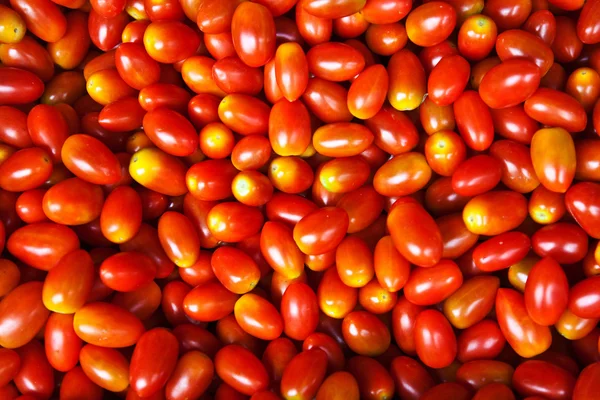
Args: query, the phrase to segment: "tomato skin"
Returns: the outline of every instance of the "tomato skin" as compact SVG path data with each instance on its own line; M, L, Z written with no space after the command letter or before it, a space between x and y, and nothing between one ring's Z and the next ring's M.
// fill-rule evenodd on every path
M39 104L30 111L27 118L27 127L33 144L46 150L51 157L54 163L59 163L61 160L61 150L63 145L69 134L69 128L66 120L60 112L59 109L49 105Z
M482 151L488 149L492 144L494 133L493 122L489 108L483 101L481 97L477 92L468 90L462 93L459 98L455 101L453 106L456 122L459 132L464 140L467 147L477 151Z
M383 196L376 192L372 186L364 186L363 187L347 193L338 200L336 206L344 210L348 213L349 219L348 233L354 233L363 230L373 223L379 216L384 207Z
M480 155L469 158L458 166L452 175L452 186L455 192L460 195L472 197L489 191L495 187L500 181L502 172L500 162L491 156L485 155Z
M343 43L338 43L330 42L317 45L311 48L306 55L309 71L319 78L325 79L329 81L338 82L349 80L355 76L363 70L365 66L365 59L359 51L348 45Z
M325 207L314 211L307 215L298 222L293 230L293 234L294 240L303 253L316 255L326 253L335 249L345 236L349 223L348 215L345 211L339 208L331 207Z
M393 379L383 366L373 358L362 356L354 356L348 362L348 371L353 375L357 382L361 398L366 399L371 399L392 398L395 390Z
M348 108L354 117L366 120L373 117L377 114L384 104L389 83L388 73L383 65L378 64L365 68L357 77L353 82L349 89L347 102Z
M98 218L102 209L104 198L101 188L78 178L70 178L58 183L50 188L45 194L43 198L43 210L47 217L54 222L66 225L80 225L88 223Z
M529 315L532 320L542 326L547 326L555 324L559 319L567 307L568 300L569 286L566 275L558 263L549 257L545 257L534 265L531 271L529 272L524 294L525 304Z
M535 172L529 149L526 146L511 140L500 140L493 143L490 149L490 155L501 163L502 174L501 181L510 189L520 193L529 193L539 186L540 182Z
M448 106L454 103L463 92L468 83L470 74L470 65L466 59L458 55L450 55L445 57L434 67L429 76L428 81L428 96L437 106Z
M280 314L274 306L265 299L255 294L248 293L243 295L236 301L234 310L235 319L244 331L253 336L263 340L274 340L282 334L283 330L283 321Z
M493 309L496 292L500 285L498 278L491 276L477 276L468 280L457 290L445 300L443 308L444 313L449 322L455 327L459 329L466 329L481 321Z
M290 360L283 372L281 383L281 394L286 398L296 398L302 400L313 399L326 376L327 362L327 354L322 350L318 348L314 348L309 350L303 351Z
M239 392L249 396L266 389L269 384L269 377L265 368L258 358L248 350L238 345L229 345L222 348L216 355L214 361L216 373L223 381Z
M200 397L208 388L214 376L214 366L212 360L204 353L197 351L189 351L182 356L178 361L172 374L166 384L166 397L171 400L175 400Z
M398 291L404 287L410 275L410 264L398 251L395 247L391 236L385 236L378 241L374 251L374 272L381 287L393 293Z
M373 135L369 129L362 125L351 123L341 122L339 123L326 124L320 127L314 132L312 143L318 153L330 157L348 157L358 155L368 148L374 140Z
M109 257L102 262L99 270L100 278L104 284L114 290L122 292L129 292L137 290L148 284L155 278L156 272L156 266L150 257L142 253L136 252L122 252Z
M505 1L499 0L495 0L485 4L483 13L492 18L497 24L499 28L503 30L519 28L524 23L531 12L532 6L531 2Z
M475 264L480 270L488 272L495 271L507 268L517 263L526 257L531 247L531 242L528 236L520 232L505 232L489 239L475 247L473 254L473 260Z
M140 196L134 189L125 186L116 188L107 197L102 208L100 216L100 222L102 234L113 243L123 243L128 241L136 235L142 223L142 202Z
M464 363L479 359L494 359L500 354L506 341L498 325L495 321L484 319L461 332L457 339L458 352L457 355L457 360Z
M67 314L75 312L85 304L91 292L93 284L95 272L92 260L88 253L83 250L74 250L61 258L57 265L50 270L44 282L42 297L45 306L48 310L59 313Z
M183 88L173 84L158 82L145 87L139 92L138 101L144 110L149 111L162 107L172 109L180 113L185 113L188 108L188 104L191 100L191 96L188 91ZM190 115L194 115L192 111Z
M509 59L494 67L483 77L480 85L479 92L483 100L489 107L494 109L511 107L519 104L528 99L536 90L540 83L541 77L539 68L531 61L518 59Z
M511 29L499 34L496 43L496 50L499 58L503 61L514 58L521 57L534 62L541 70L541 75L544 77L552 65L554 60L554 55L551 49L543 40L531 33L521 30L515 29Z
M98 302L87 304L76 312L73 325L76 333L80 338L90 344L105 347L119 348L131 346L136 343L144 331L144 327L139 319L129 312L117 306L107 303Z
M576 381L574 377L565 370L548 362L536 360L529 360L519 365L515 371L512 380L513 386L518 393L524 396L529 396L542 395L554 399L571 399Z
M492 109L491 112L495 131L503 137L524 145L530 144L533 136L539 127L538 123L526 114L522 105L510 107L503 109Z
M306 284L300 282L291 284L286 290L283 295L280 307L284 325L284 331L287 336L295 340L304 340L316 330L318 322L318 306L317 297L313 290Z
M424 310L416 318L414 331L416 351L419 358L424 364L432 368L442 368L448 366L455 359L457 352L456 338L451 326L442 313L434 310Z
M584 130L587 123L587 118L583 106L570 96L566 94L552 89L540 88L525 102L525 111L530 117L543 124L563 128L571 132L578 132ZM556 114L557 110L561 110L562 114Z
M220 247L214 252L210 258L210 263L214 272L214 276L231 292L239 294L243 294L252 290L257 284L260 278L260 272L259 268L252 258L242 251L231 247ZM185 272L190 267L184 269Z
M32 224L19 228L9 237L6 247L9 252L15 257L29 266L46 271L52 269L59 261L63 256L79 248L79 240L74 232L68 227L52 223L42 223Z
M158 234L161 245L169 258L172 261L178 266L183 268L192 266L198 258L200 250L200 239L191 221L185 215L175 212L166 212L160 218L158 224Z
M411 152L398 155L388 161L377 170L373 179L373 185L376 191L385 196L404 196L409 195L423 188L429 181L432 175L431 170L425 158L422 154L414 152Z
M115 65L120 77L132 88L140 90L150 85L158 82L160 78L160 66L146 51L142 43L123 43L116 49L115 56Z
M549 328L535 323L528 315L523 296L514 290L501 288L497 290L496 301L496 314L500 328L507 341L510 345L521 357L530 358L542 353L550 347L552 337Z
M337 268L331 265L325 272L318 286L317 294L320 310L326 315L333 318L341 319L348 315L354 308L358 301L358 289L346 286L341 280L337 272Z
M595 200L600 188L597 184L589 182L582 182L570 187L565 196L565 201L566 207L569 212L588 235L596 239L600 238L599 222L596 202Z
M63 37L67 29L67 21L65 17L58 6L52 2L47 0L12 0L10 3L13 9L20 14L27 26L27 30L42 40L51 43L56 42Z
M4 348L0 350L0 358L2 361L2 367L0 370L0 383L2 384L0 387L3 387L10 383L19 371L21 362L20 358L17 352L13 350Z
M406 20L406 27L408 36L411 41L421 47L429 47L439 44L447 38L455 28L457 19L456 12L451 5L442 2L432 1L416 8L411 11Z
M411 120L402 112L388 105L383 105L377 114L365 121L365 125L375 135L374 144L389 154L396 155L407 152L417 146L419 140L419 136L416 128Z
M440 261L443 250L443 244L440 230L433 219L422 206L414 202L403 202L394 206L387 218L387 226L397 250L411 263L423 267L431 267L435 265ZM420 221L414 224L413 221Z
M66 373L61 382L59 398L66 400L76 400L78 396L84 394L87 399L94 400L101 400L103 397L103 389L90 380L86 375L81 367L77 366Z
M532 246L534 251L541 257L550 256L559 263L564 264L571 264L583 260L588 250L588 238L584 231L578 226L571 223L560 222L554 224L548 225L538 230L532 237Z
M347 105L347 97L348 91L342 86L334 82L316 77L309 79L306 89L302 95L302 99L307 108L320 120L325 123L344 122L350 122L353 116L350 112Z
M82 340L76 336L73 326L73 314L67 315L53 313L48 318L45 329L44 337L45 351L48 361L53 368L59 371L66 372L75 367L79 361L79 355L82 344Z
M13 381L18 390L24 395L28 395L32 398L50 399L54 390L54 377L53 370L45 355L44 348L37 340L33 340L16 350L21 360L21 367Z
M316 395L316 400L340 400L344 399L351 400L356 400L360 399L359 389L358 384L353 375L348 372L342 371L338 371L328 376L323 382Z
M435 382L422 364L412 358L404 356L399 356L394 359L391 364L390 371L395 384L396 390L399 396L408 400L419 400L423 394L431 388L435 386Z
M600 311L596 284L600 281L600 280L597 276L594 276L583 280L574 285L570 290L568 308L572 313L581 318L598 318Z
M44 306L42 299L42 282L27 282L18 286L0 300L0 325L2 328L0 336L0 345L4 348L12 349L23 346L35 337L35 336L45 324L50 312Z
M393 55L388 63L387 70L389 77L388 101L393 108L400 111L415 110L422 102L427 89L425 71L422 64L417 56L407 49L402 49Z
M200 44L200 37L193 29L179 21L167 20L153 21L145 30L143 41L146 51L151 58L161 63L170 64L183 60L193 55Z
M587 366L581 371L575 385L573 392L573 400L583 400L592 399L595 394L597 387L597 378L600 371L600 364L597 362Z
M232 18L231 27L233 44L237 54L244 63L251 67L259 67L265 65L275 54L275 50L276 29L273 17L267 8L260 4L248 2L242 2L236 8Z
M527 216L527 201L524 196L516 192L504 191L495 191L476 196L468 202L463 211L463 220L470 231L477 234L490 236L500 234L516 228L524 221Z
M81 367L86 376L95 384L103 388L112 392L120 392L126 389L129 385L128 373L129 369L129 363L125 357L117 350L88 344L83 347L79 355Z
M145 148L135 153L132 157L129 166L129 172L132 178L138 183L146 188L162 194L173 196L179 196L184 194L188 191L185 180L186 167L180 160L156 148Z
M219 117L226 126L237 133L244 135L262 135L268 132L268 124L270 109L268 105L256 98L241 94L230 94L224 98L219 105L218 111Z
M578 140L575 144L576 156L576 169L575 176L577 180L596 181L600 181L600 170L598 165L594 161L593 155L600 147L600 141L589 139Z
M215 239L227 242L238 242L251 236L258 233L263 223L263 217L258 209L235 202L225 202L217 205L210 210L207 215L207 220L208 228Z
M50 155L44 150L40 148L34 147L20 150L14 153L5 160L0 166L0 188L13 192L18 192L33 189L41 185L50 177L53 167Z
M19 148L31 147L33 143L28 130L27 121L28 115L14 107L6 106L0 106L0 118L6 122L0 129L0 139L4 144Z
M239 296L231 292L219 283L213 281L196 287L186 295L183 304L185 314L198 321L215 321L220 319L233 312L235 304Z
M600 42L600 28L597 21L600 14L600 6L597 0L584 4L577 22L577 36L584 44L592 44Z
M64 143L61 152L62 161L69 170L78 177L88 182L99 185L112 184L118 182L121 178L120 166L119 161L106 145L94 137L82 134L68 136Z

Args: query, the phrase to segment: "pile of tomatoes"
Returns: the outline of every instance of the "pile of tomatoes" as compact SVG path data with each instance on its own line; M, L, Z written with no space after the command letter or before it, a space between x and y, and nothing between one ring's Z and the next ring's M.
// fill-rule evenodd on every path
M59 400L133 399L372 400L600 400L600 9L598 0L0 0L0 399Z

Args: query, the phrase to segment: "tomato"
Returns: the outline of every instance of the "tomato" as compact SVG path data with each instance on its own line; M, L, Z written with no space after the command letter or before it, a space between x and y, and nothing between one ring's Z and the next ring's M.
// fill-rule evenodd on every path
M49 153L40 148L34 147L17 151L7 158L0 166L0 188L8 191L17 192L34 189L44 183L50 177L53 168L51 159Z
M524 294L526 307L529 315L533 321L541 325L546 326L555 324L559 319L567 307L568 299L569 287L566 275L558 263L549 257L545 257L534 265L531 271L529 272Z
M595 203L595 197L599 187L597 184L589 182L581 182L569 188L565 196L565 203L567 209L577 222L589 236L596 238L600 238L600 232L598 229L598 215L597 211L598 207Z
M66 373L62 380L60 388L60 393L59 395L61 399L70 400L76 400L78 396L82 395L91 400L101 400L103 397L103 389L90 380L86 375L81 367L77 366Z
M102 262L99 270L100 278L104 284L114 290L122 292L129 292L137 290L148 284L155 278L156 272L156 266L150 257L142 253L136 252L122 252L109 257Z
M18 286L20 279L21 274L20 270L15 263L9 260L5 259L0 259L0 276L2 276L2 281L0 285L0 298L5 296Z
M311 48L306 55L309 71L319 78L337 82L351 79L363 70L365 66L365 60L360 52L347 44L330 42L317 45Z
M114 243L123 243L133 238L140 228L142 221L142 202L138 193L134 190L128 187L118 187L109 194L106 199L102 208L100 216L100 223L103 235L108 239Z
M514 58L522 57L533 62L540 67L542 76L546 75L552 65L554 58L552 51L548 45L544 41L533 34L522 30L510 29L498 35L496 43L496 50L499 58L503 61ZM494 20L498 23L497 19Z
M388 24L380 24L368 26L365 37L365 41L369 49L373 51L376 54L386 56L390 56L406 46L408 38L404 25L397 23L392 23ZM364 24L368 24L366 20Z
M491 276L478 276L468 280L457 290L445 300L443 308L444 314L452 325L459 329L465 329L470 327L481 321L493 308L497 289L500 285L498 278Z
M183 60L193 55L200 44L200 37L193 29L179 21L166 20L152 22L145 30L143 40L144 46L149 56L160 63L171 64Z
M112 303L129 311L141 320L146 320L161 306L161 297L162 295L160 287L154 282L150 282L150 283L131 292L124 292L116 293L113 298Z
M64 143L61 152L61 158L66 167L74 174L85 181L96 184L113 184L117 182L121 179L121 170L119 162L116 156L110 151L108 147L99 140L93 137L82 134L68 136Z
M323 382L316 395L316 400L340 400L344 399L351 400L358 400L360 397L358 384L353 375L348 372L342 371L338 371L328 376Z
M388 62L387 70L389 77L388 101L393 108L400 111L415 110L422 102L427 89L425 71L422 64L417 56L407 49L402 49L393 55Z
M0 8L0 18L2 18L3 24L3 28L0 34L0 43L19 43L23 38L27 30L24 19L14 10L13 10L3 5Z
M500 354L506 341L497 323L491 320L485 319L462 331L457 338L457 344L458 348L457 359L461 362L465 362L481 359L494 359Z
M350 236L341 241L336 250L336 260L337 270L341 280L346 285L350 287L363 287L371 280L374 275L373 254L364 241L358 237Z
M530 360L521 364L516 368L512 379L513 385L516 391L523 396L536 395L543 395L555 399L571 399L575 383L575 378L565 370L559 367L547 362L535 360Z
M267 340L272 340L280 336L283 331L283 321L280 314L273 305L263 298L255 294L248 293L243 295L235 302L234 312L235 318L244 331L260 339Z
M497 235L511 230L519 226L525 219L527 215L527 202L524 196L516 192L504 191L495 191L476 196L468 202L463 211L463 220L470 231L477 234L488 235Z
M598 43L600 40L600 33L597 18L600 12L600 8L597 0L584 4L577 22L577 36L583 43L587 44Z
M490 111L478 93L474 91L464 91L454 103L453 107L457 126L460 134L468 147L479 152L485 150L492 144L494 133L493 122Z
M62 257L60 260L48 273L44 282L42 296L45 307L49 310L60 313L74 313L85 304L91 292L93 284L95 272L93 262L89 254L83 250L75 250Z
M452 106L437 106L431 99L426 98L419 108L420 117L420 121L423 128L429 136L441 131L453 131L455 128L455 123L454 114Z
M560 222L554 224L548 225L540 229L533 235L531 239L533 249L540 257L549 256L559 263L564 264L571 264L583 260L588 250L588 240L587 236L583 230L575 224Z
M265 368L258 358L249 351L238 345L229 345L222 348L216 355L214 361L216 373L226 383L238 391L249 396L267 388L269 384L269 377Z
M57 5L50 1L46 0L12 0L10 3L13 9L20 14L27 26L27 30L42 40L51 43L56 42L63 37L67 29L67 20Z
M127 347L135 344L144 332L144 328L139 319L129 312L117 306L107 303L97 302L87 304L76 312L73 323L76 334L83 340L90 344L105 347Z
M343 318L353 310L358 301L358 289L346 286L341 280L339 276L336 268L331 266L324 274L318 286L317 293L319 305L322 312L328 316L339 319Z
M490 155L501 163L502 171L501 181L509 188L520 193L526 193L530 192L538 187L540 183L534 169L529 149L522 144L507 140L499 140L492 144L490 148Z
M327 354L322 350L318 348L314 348L309 350L303 351L292 358L283 371L283 375L281 381L281 393L284 397L288 398L292 397L297 399L306 400L314 398L326 375L327 361Z
M455 28L457 16L455 10L447 3L432 1L416 8L411 11L406 20L406 28L409 39L418 46L427 47L433 46L439 44L447 38Z
M163 83L155 83L141 89L138 98L140 104L144 110L151 111L160 107L164 107L169 108L181 113L185 112L188 108L188 103L191 103L189 107L193 110L194 103L191 100L191 95L185 89L173 84ZM192 111L190 115L194 115Z
M197 351L189 351L182 356L178 361L172 374L166 384L166 397L173 400L194 397L200 397L208 388L214 376L214 365L210 358L204 353Z
M548 128L539 130L533 137L531 147L531 157L535 171L541 182L547 189L557 192L564 193L570 185L575 175L576 163L576 156L575 149L572 138L567 131L561 128ZM556 152L557 146L561 148L560 152Z
M502 288L498 290L496 297L496 314L500 328L507 341L510 345L520 356L528 358L541 354L549 348L552 340L552 336L548 327L542 326L533 321L528 315L523 296L514 290Z
M596 286L599 278L595 276L583 280L574 285L570 290L568 308L572 313L581 318L596 318L600 315L599 308L599 304Z
M231 247L221 247L216 250L210 258L210 264L214 273L213 275L229 290L238 294L243 294L252 290L257 284L260 277L260 272L259 268L252 258L242 251ZM186 271L194 266L183 269Z
M318 305L317 298L313 290L307 285L303 283L292 283L286 290L283 295L281 305L281 312L283 320L285 334L291 338L297 340L304 340L315 331L318 323Z
M582 105L578 103L575 99L563 93L551 89L539 88L525 103L525 112L532 118L543 124L555 126L565 129L572 132L577 132L583 130L587 123L587 117ZM561 113L557 114L558 109Z
M477 390L486 385L492 383L499 383L507 385L511 385L511 379L514 372L514 368L508 364L500 361L492 360L478 360L467 362L458 368L456 378L458 383L462 384L473 390Z
M381 364L375 360L371 358L363 356L355 356L350 359L348 363L348 371L353 375L357 382L361 398L368 399L392 398L395 390L394 386L394 382L391 376Z
M281 378L286 367L289 363L298 353L298 351L292 341L286 338L277 338L269 343L266 347L262 356L262 362L266 369L272 382L277 386L281 380Z
M0 327L2 327L0 335L0 345L5 348L17 348L22 346L31 341L44 325L49 315L49 311L44 306L42 299L42 282L28 282L18 286L0 300Z
M75 367L79 361L79 355L82 344L82 340L76 336L73 326L73 315L54 313L48 318L45 329L44 338L45 350L48 361L53 368L59 371L66 372Z
M79 240L74 232L68 227L52 223L39 223L28 225L20 228L13 233L9 238L6 246L9 252L18 259L30 266L46 271L52 269L59 261L62 257L74 250L79 249Z
M597 377L600 370L600 364L597 362L588 366L582 370L576 382L575 386L573 390L573 400L581 400L592 399L595 394L597 383Z
M555 59L559 62L563 63L572 61L578 58L581 53L583 48L583 44L577 34L577 27L575 21L563 16L558 16L556 19L556 24L557 34L552 46L552 50L555 55Z
M469 80L470 68L469 63L462 57L458 55L450 55L445 57L434 67L429 76L428 81L428 96L437 106L448 106L454 103L463 92Z
M14 107L4 106L0 106L0 117L7 122L0 129L0 140L7 145L19 148L31 147L33 144L28 129L27 123L28 115Z
M421 361L426 365L432 368L442 368L447 366L455 359L457 352L456 338L451 326L442 313L434 310L425 310L417 315L414 329L416 353Z
M145 254L151 258L157 266L156 277L161 278L167 277L172 272L174 265L169 259L162 248L159 239L157 230L149 225L145 224L142 224L136 235L127 242L120 244L120 250L128 252L132 251Z
M52 158L53 162L57 163L61 161L61 150L63 145L69 134L69 128L65 119L58 109L52 106L40 104L34 107L27 116L27 127L33 143L47 151Z
M517 263L526 257L531 247L531 242L528 236L520 232L507 232L498 235L476 246L473 253L473 260L479 270L486 271L495 271L507 268Z
M288 101L293 102L299 99L304 92L308 84L308 62L303 50L299 44L292 42L282 44L278 47L275 56L275 69L276 81L283 95Z
M213 321L218 320L234 311L234 306L239 296L229 291L218 282L209 282L196 287L185 296L183 306L186 314L192 318L199 321Z
M184 194L188 191L185 180L186 167L180 160L155 148L145 148L135 153L132 157L129 166L129 173L134 180L146 188L166 195L179 196Z
M107 390L114 392L120 392L126 389L129 385L129 363L123 354L114 349L96 346L91 344L86 344L81 350L79 357L81 367L86 376L95 384Z
M497 35L497 28L494 20L484 15L476 14L468 17L461 25L458 35L458 48L461 54L470 61L478 61L484 59L491 51L494 47Z
M397 393L403 398L410 400L418 400L426 391L435 386L435 382L424 367L417 361L411 358L404 356L398 356L391 362L390 373L394 381Z
M15 385L20 392L25 395L29 395L33 398L49 399L54 391L54 379L53 370L46 357L43 346L36 340L33 340L16 350L21 360L21 366L19 371L13 380Z
M233 44L237 54L244 63L251 67L259 67L265 65L269 59L275 55L275 46L276 30L273 18L268 9L260 4L248 2L241 2L235 10L232 17L231 28Z
M65 225L80 225L88 223L99 217L104 201L102 190L99 186L92 184L78 178L70 178L58 183L49 189L45 194L43 198L43 208L44 212L49 219L55 222Z

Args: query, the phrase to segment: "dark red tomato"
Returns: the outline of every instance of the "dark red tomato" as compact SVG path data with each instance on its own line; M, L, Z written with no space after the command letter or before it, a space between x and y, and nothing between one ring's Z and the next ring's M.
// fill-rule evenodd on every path
M180 354L196 350L201 352L213 358L216 353L222 346L221 342L212 333L201 327L188 323L187 323L176 326L173 330L173 334L177 337L179 344Z
M92 43L102 51L107 52L117 46L121 41L122 33L129 21L128 13L122 12L115 17L107 18L102 16L94 10L92 9L89 15L88 22L88 31Z
M552 48L556 61L563 63L567 63L576 60L580 55L583 49L583 43L577 35L577 30L576 21L564 16L558 16L556 19L556 25L557 33L554 41L552 44Z
M441 231L444 244L444 249L442 258L457 259L470 250L477 242L480 235L474 234L467 229L462 219L462 215L459 213L455 213L438 218L436 221Z
M470 148L477 151L483 151L490 147L492 143L494 135L494 131L493 122L489 108L483 101L478 93L474 91L464 91L454 104L454 112L458 129L466 144Z
M588 366L582 370L576 382L573 392L573 400L591 400L596 395L598 387L598 378L600 375L600 363L596 362Z
M584 230L588 235L596 239L600 238L600 209L597 203L600 192L600 185L590 182L581 182L569 188L565 196L565 203L567 209L576 221Z
M475 196L492 190L500 181L502 173L501 164L497 159L487 155L479 155L468 159L458 166L452 177L452 186L454 191L460 195L465 196Z
M140 105L138 99L134 97L126 97L105 106L100 113L98 117L99 124L105 129L115 132L131 131L142 127L143 118L146 112Z
M218 282L210 282L196 287L185 296L183 305L185 314L198 321L215 321L224 317L233 312L235 304L239 296L231 292Z
M443 250L443 244L440 231L434 220L422 206L415 202L407 201L398 201L394 206L387 218L387 225L394 243L397 249L407 260L413 264L424 267L430 267L436 265L441 258Z
M466 281L462 286L446 299L443 306L443 310L446 317L453 326L459 329L467 329L483 319L493 308L497 289L500 285L498 278L491 276L476 276Z
M445 57L434 67L429 76L428 81L428 96L433 102L439 106L447 106L453 104L463 92L468 83L470 74L470 65L464 58L458 55L450 55Z
M59 371L66 372L75 367L79 361L79 355L82 345L82 341L76 334L73 328L73 314L61 314L53 313L48 319L46 325L44 335L45 352L48 361L53 368Z
M600 3L597 1L591 1L584 4L577 22L577 36L584 44L592 44L600 42L600 27L598 24L598 20L600 17Z
M310 49L306 55L309 70L316 76L323 79L336 82L349 80L355 76L363 70L365 66L365 62L364 58L360 52L347 44L330 42L318 45Z
M540 183L535 172L530 153L530 149L524 145L508 140L500 140L493 143L490 149L490 155L501 163L502 176L501 180L508 188L520 193L529 193L538 187Z
M545 128L536 132L532 140L531 147L531 157L534 169L541 183L548 189L555 192L565 193L569 187L574 177L576 169L576 153L572 137L565 129L559 128Z
M456 378L457 382L472 390L477 390L490 383L499 383L507 385L511 385L511 380L514 370L512 366L504 362L495 360L478 360L465 363L459 367L456 373Z
M0 334L0 346L7 348L17 348L22 346L32 340L45 324L49 314L42 301L42 282L28 282L18 286L5 296L0 303L0 326L3 327Z
M37 147L33 147L20 150L14 153L5 160L0 166L0 188L13 192L19 192L34 189L43 184L50 176L53 170L52 161L49 153L42 149Z
M303 351L290 360L285 369L281 381L281 392L284 397L289 398L295 398L299 400L308 400L313 399L326 376L327 368L327 353L319 348L313 348L309 350Z
M269 384L269 376L265 368L258 358L248 350L238 345L229 345L222 348L216 355L214 360L216 373L223 381L241 393L250 396L267 388Z
M528 276L524 294L525 304L527 311L531 319L538 324L544 326L554 325L559 319L567 307L569 292L569 286L566 275L560 265L550 257L546 257L536 263L529 273Z
M6 349L2 348L4 349L0 349L0 360L2 360L2 366L0 369L0 388L10 383L19 371L21 363L20 357L16 351L10 349Z
M389 347L391 339L391 335L387 326L372 313L364 311L354 311L345 316L342 325L342 332L345 342L351 350L358 354L373 357L383 354Z
M156 272L156 266L151 258L142 253L136 252L122 252L109 257L101 265L99 271L100 277L104 284L114 290L122 292L130 292L141 288L149 283L155 278Z
M298 354L298 350L292 341L287 338L277 338L269 343L266 347L262 356L262 362L266 369L272 382L276 385L280 382L285 368L294 357Z
M406 19L406 28L409 40L421 47L428 47L436 45L446 40L455 28L457 19L456 12L452 6L446 3L436 1L432 1L413 9Z
M263 86L263 75L260 69L250 67L245 64L237 56L227 57L217 61L212 68L212 76L215 83L224 93L239 93L251 95L255 95L259 93Z
M103 389L94 383L83 371L82 367L78 366L66 373L61 382L59 395L61 399L68 400L75 400L80 396L85 396L86 399L95 400L101 400L104 394Z
M130 292L126 292L116 293L111 302L129 311L143 321L148 320L161 305L161 298L162 294L159 286L154 281L137 290Z
M7 145L19 148L31 147L33 144L28 129L27 121L28 115L14 107L4 106L0 106L0 118L6 122L0 129L0 140Z
M345 16L354 14L362 9L366 2L365 0L336 0L323 2L315 0L304 0L299 3L307 12L320 18L333 19L341 18Z
M73 325L76 333L80 338L88 343L103 347L127 347L135 344L144 332L144 327L139 319L129 312L117 306L107 303L98 302L94 303L89 303L75 313Z
M338 371L343 369L345 365L345 357L341 347L336 341L336 340L329 335L324 333L317 332L308 336L304 341L302 346L303 352L314 348L318 348L324 351L328 357L328 371Z
M419 358L423 363L431 368L443 368L449 365L455 359L457 352L457 347L456 338L451 326L442 313L434 310L424 310L416 318L414 331L416 351Z
M49 399L54 391L54 372L46 357L43 346L37 340L33 340L16 350L21 360L21 366L19 371L13 381L18 390L24 395L28 395L32 398L38 398Z
M58 109L49 105L40 104L34 107L29 113L27 119L27 127L33 144L46 150L51 156L54 163L60 162L61 158L61 152L62 146L69 135L69 128L66 120Z
M179 351L179 345L176 337L170 332L163 328L156 328L146 332L139 338L132 355L130 367L129 378L131 387L140 397L148 397L163 389L175 368ZM152 352L157 349L160 349L161 355L160 359L149 359L154 357Z
M391 362L390 373L394 381L396 391L401 398L409 400L419 400L424 393L435 386L435 382L431 376L422 364L412 358L404 356L398 356Z
M473 260L479 269L486 272L499 270L508 268L522 260L528 254L531 247L531 242L528 236L520 232L506 232L489 239L475 247L473 254Z
M495 321L484 319L461 332L458 337L457 342L458 350L457 357L458 361L465 363L471 361L481 359L494 359L499 355L504 347L506 341L498 325Z
M541 75L544 76L553 64L554 56L549 46L541 39L533 34L523 30L511 29L499 34L496 43L496 51L499 58L503 61L514 58L523 58L534 62L541 70Z
M482 194L473 198L468 202L463 210L463 220L470 231L477 234L491 236L506 232L516 228L524 222L528 214L526 197L518 193L510 191L495 191Z
M166 398L173 400L177 400L191 398L196 398L202 396L212 382L214 375L214 368L212 360L204 353L197 351L189 351L182 356L178 361L169 379L166 384Z
M550 328L536 324L528 315L523 296L515 290L502 288L498 290L496 297L496 314L500 328L507 341L514 351L522 357L530 358L546 351L550 346L552 339Z
M536 90L540 83L541 77L539 68L531 61L519 59L509 59L490 69L481 81L479 92L483 101L491 108L495 109L515 106L528 99Z
M176 326L189 323L189 322L194 320L188 313L185 308L185 302L186 296L191 292L191 287L180 281L171 281L164 287L162 291L161 308L167 320L171 325ZM233 304L230 311L228 308L228 313L233 309ZM217 302L219 300L210 299Z
M568 306L570 311L577 316L581 318L599 318L600 314L600 297L598 293L598 282L600 281L600 277L595 276L583 280L573 286L570 291L569 296L569 301Z
M544 361L534 360L529 360L519 365L515 370L512 379L513 386L518 393L523 396L534 396L538 395L557 400L565 399L572 399L573 392L576 380L569 372L564 369L550 363Z
M442 383L428 390L421 398L423 400L433 400L443 398L450 398L458 400L466 400L470 398L471 394L463 385L453 382L445 382L447 383Z
M501 30L513 29L518 28L526 21L532 9L532 5L530 1L500 0L493 0L485 3L484 13L493 19Z
M236 8L232 18L231 28L233 44L237 54L244 63L251 67L259 67L264 65L275 55L276 45L276 29L273 17L267 8L260 4L249 2L242 2Z
M578 132L584 130L587 123L587 116L583 107L579 102L567 94L556 90L544 88L539 88L525 103L525 112L533 119L543 124L563 128L571 132Z
M55 70L53 60L48 51L37 41L31 37L25 36L20 42L11 44L5 43L0 48L0 61L7 67L13 67L28 71L35 74L44 82L50 81L54 74Z
M51 269L45 279L43 288L42 297L45 307L49 310L57 313L70 314L75 312L83 306L89 298L93 286L95 271L92 259L88 253L83 250L74 250L61 258L57 265Z
M82 134L77 134L67 138L63 145L61 152L61 158L66 167L74 174L80 178L88 182L100 185L117 183L121 178L121 167L119 161L106 145L94 137Z
M53 268L63 256L74 250L79 248L79 241L75 233L68 227L52 223L38 223L28 225L18 229L9 237L6 247L9 252L15 257L28 265L42 270L47 271Z
M585 232L578 226L571 223L560 222L543 227L536 232L531 239L533 250L541 257L549 256L561 264L570 264L582 261L588 250L588 238Z
M518 106L501 109L497 109L491 110L492 117L494 125L494 130L500 135L507 139L509 139L525 145L529 144L535 132L538 130L539 126L537 122L526 114L522 105L518 105Z
M348 370L354 377L358 383L360 398L371 400L385 398L392 398L395 390L394 386L394 382L391 376L382 365L373 358L362 356L355 356L349 360L347 366Z

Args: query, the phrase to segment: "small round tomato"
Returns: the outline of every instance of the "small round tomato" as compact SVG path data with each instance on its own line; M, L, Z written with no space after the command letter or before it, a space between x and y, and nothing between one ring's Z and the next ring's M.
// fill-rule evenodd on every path
M478 14L469 16L462 24L459 31L457 44L460 52L467 59L473 61L478 61L483 59L489 55L495 44L497 35L497 29L496 24L493 19L483 15Z

